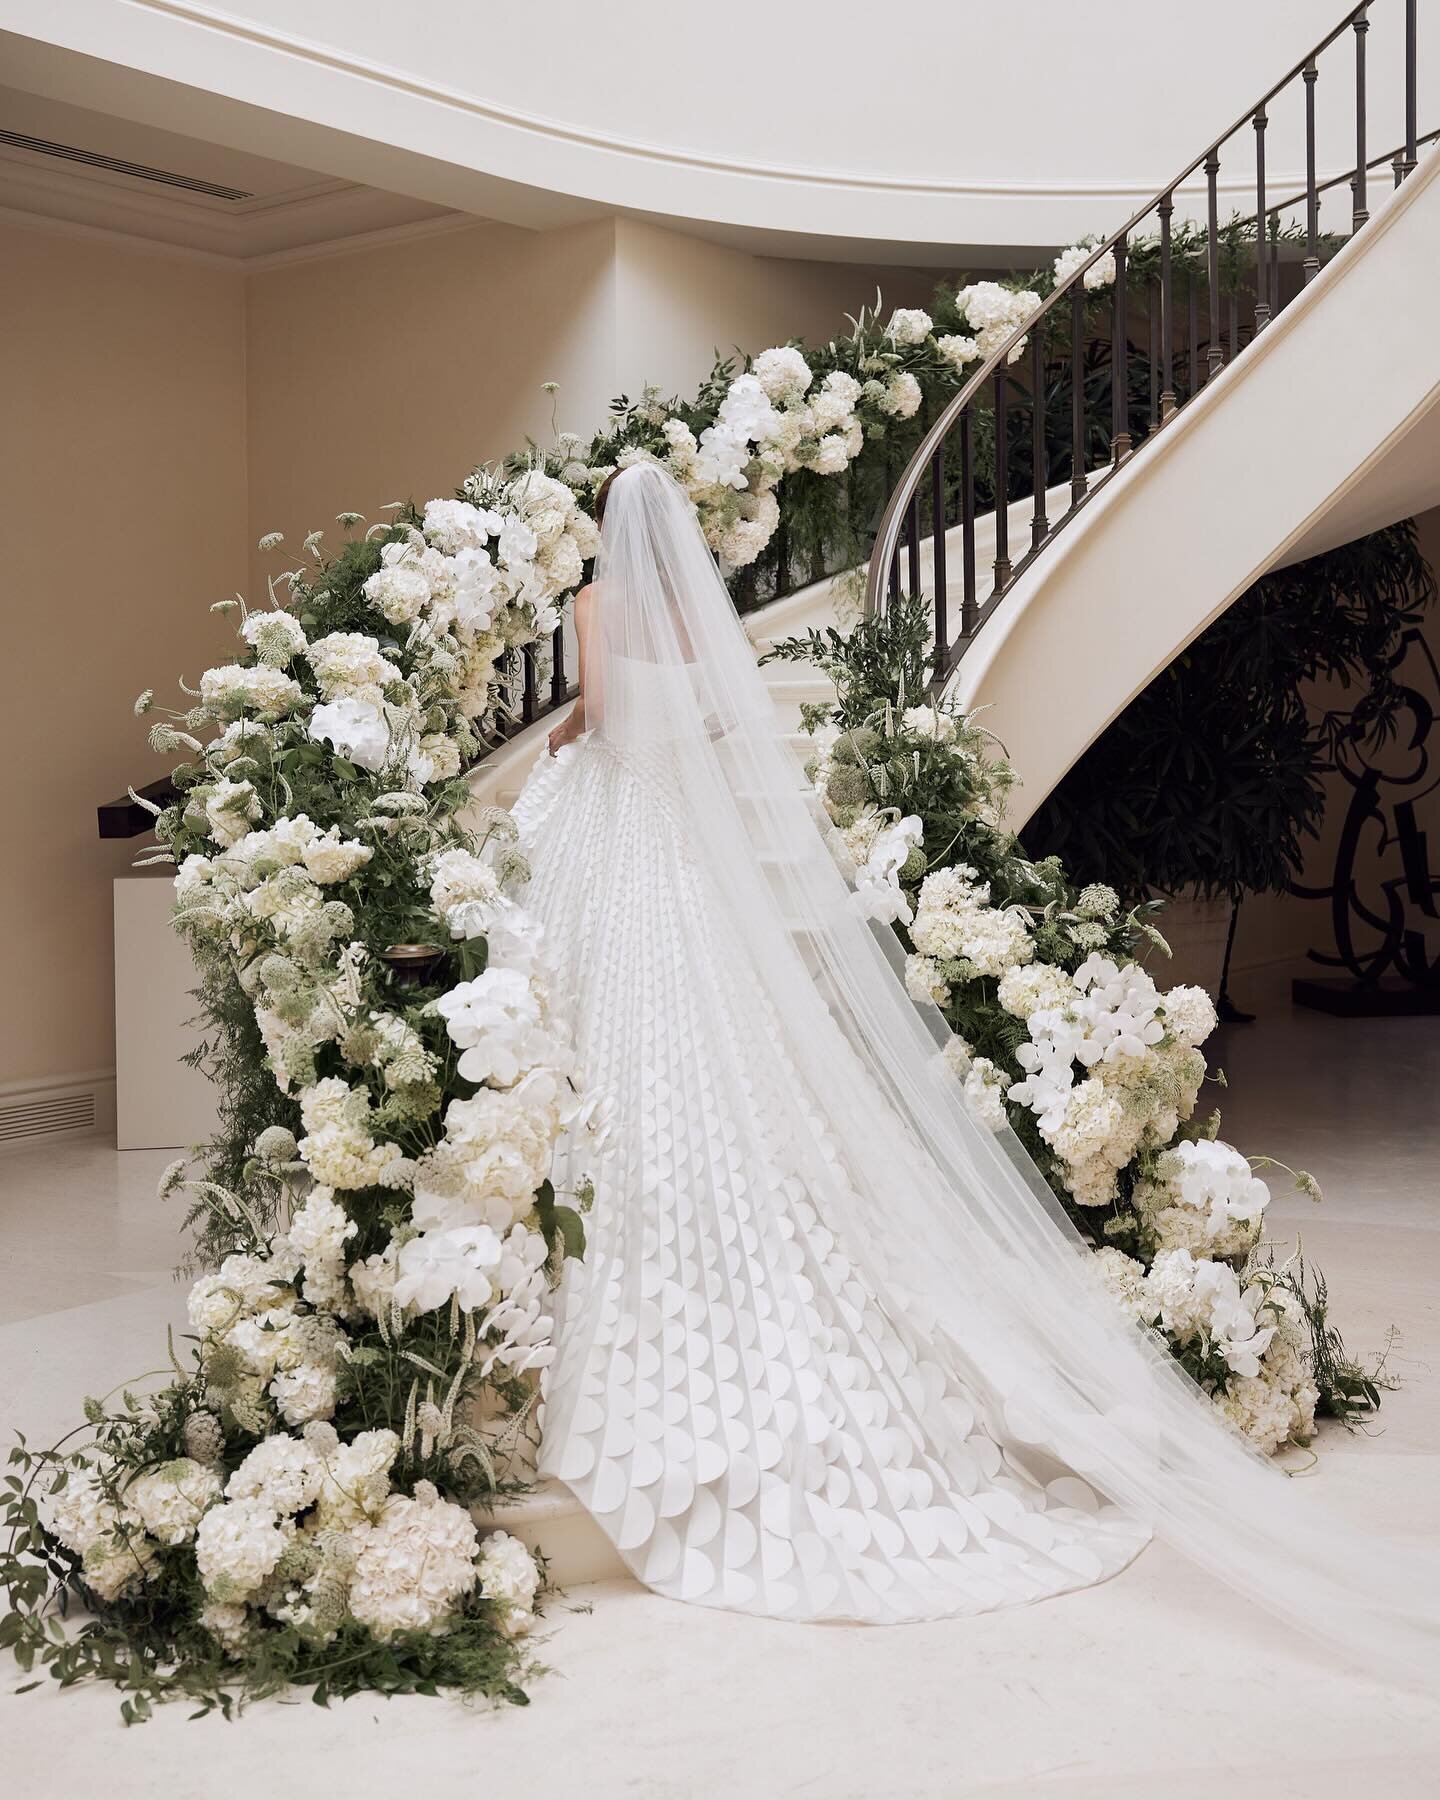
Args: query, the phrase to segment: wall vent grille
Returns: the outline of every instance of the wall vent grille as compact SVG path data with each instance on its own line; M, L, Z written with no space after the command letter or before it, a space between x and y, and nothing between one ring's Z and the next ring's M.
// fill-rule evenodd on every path
M223 200L237 202L255 198L253 193L206 180L131 162L118 158L0 128L0 143L9 146Z
M94 1129L97 1121L95 1091L0 1100L0 1145L27 1141L51 1135L72 1133Z

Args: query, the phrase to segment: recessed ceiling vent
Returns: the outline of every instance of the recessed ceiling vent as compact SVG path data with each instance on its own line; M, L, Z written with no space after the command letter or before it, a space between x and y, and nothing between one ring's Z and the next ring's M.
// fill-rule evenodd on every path
M131 162L118 158L0 128L0 143L36 153L227 201L238 202L254 198L253 193L206 180Z

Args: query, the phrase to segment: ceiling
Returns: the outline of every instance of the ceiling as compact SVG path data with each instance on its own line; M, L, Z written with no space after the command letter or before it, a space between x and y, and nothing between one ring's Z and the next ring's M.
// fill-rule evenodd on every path
M119 233L176 250L243 265L261 265L323 252L369 234L419 234L474 222L473 216L431 203L18 90L0 87L0 212Z

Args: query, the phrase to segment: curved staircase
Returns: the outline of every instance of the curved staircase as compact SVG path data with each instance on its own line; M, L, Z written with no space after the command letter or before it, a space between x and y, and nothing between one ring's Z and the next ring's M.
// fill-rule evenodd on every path
M1431 290L1440 266L1440 154L1421 156L1415 116L1416 0L1391 0L1405 34L1405 142L1372 163L1366 152L1365 48L1371 7L1357 6L1249 112L1055 289L1042 310L981 365L932 426L890 496L867 573L865 610L882 611L903 590L929 597L937 691L987 715L1025 781L1011 798L1009 822L1017 828L1126 703L1260 575L1440 503L1440 336L1431 325ZM1083 274L1110 251L1119 265L1110 308L1113 401L1109 456L1097 468L1078 404L1067 480L1049 483L1050 447L1032 445L1034 481L1014 500L1000 429L993 483L1003 505L984 515L975 509L971 427L980 408L1008 411L1028 366L1030 394L1043 391L1044 359L1068 324L1077 371L1087 310ZM625 1575L618 1553L564 1487L547 1481L493 1515L493 1522L542 1547L560 1586ZM1235 299L1222 297L1215 184L1222 150L1252 130L1257 161L1252 335L1241 333ZM1314 100L1323 51L1353 54L1357 123L1356 162L1348 174L1320 184L1314 165ZM1127 377L1126 254L1149 218L1159 226L1159 264L1147 313L1153 375L1150 419L1137 432ZM1191 296L1188 334L1172 284L1172 221L1177 191L1202 168L1208 189L1203 336ZM1307 192L1267 205L1264 168L1268 108L1297 82L1305 90ZM758 653L782 637L844 620L849 588L843 577L812 584L745 617ZM544 748L552 717L540 716L485 759L470 779L477 804L510 804ZM781 727L801 747L800 707L832 692L825 678L782 663L765 669ZM1352 231L1339 247L1319 236L1322 195L1349 180ZM1278 214L1298 203L1305 207L1304 260L1283 257ZM1376 163L1394 170L1394 190L1382 195L1373 184ZM975 571L994 569L992 591L981 599ZM1285 269L1301 278L1283 303Z

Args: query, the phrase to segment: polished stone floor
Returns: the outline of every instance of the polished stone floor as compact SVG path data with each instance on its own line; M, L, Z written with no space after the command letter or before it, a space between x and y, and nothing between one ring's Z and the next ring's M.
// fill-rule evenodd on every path
M814 1795L830 1800L953 1800L960 1796L1309 1800L1366 1792L1401 1800L1435 1793L1440 1704L1367 1678L1269 1620L1163 1548L1152 1547L1120 1579L1072 1597L973 1621L875 1629L792 1626L684 1607L620 1582L575 1591L552 1609L545 1654L553 1670L528 1709L488 1712L428 1699L255 1706L238 1725L187 1722L181 1707L126 1732L110 1692L10 1694L11 1671L0 1677L0 1781L17 1800L81 1793L223 1800L255 1791L376 1796L425 1789L596 1800L762 1800ZM1316 1172L1328 1194L1319 1208L1276 1185L1272 1224L1329 1275L1334 1314L1356 1351L1377 1351L1396 1328L1387 1366L1400 1382L1370 1433L1327 1432L1313 1480L1354 1524L1358 1552L1368 1531L1433 1532L1440 1523L1440 1030L1434 1021L1346 1022L1295 1014L1279 999L1215 1050L1231 1085L1217 1094L1230 1140ZM164 1323L183 1320L182 1290L170 1278L179 1212L152 1197L164 1153L117 1153L92 1140L0 1158L0 1426L46 1441L75 1422L79 1399L163 1361Z

